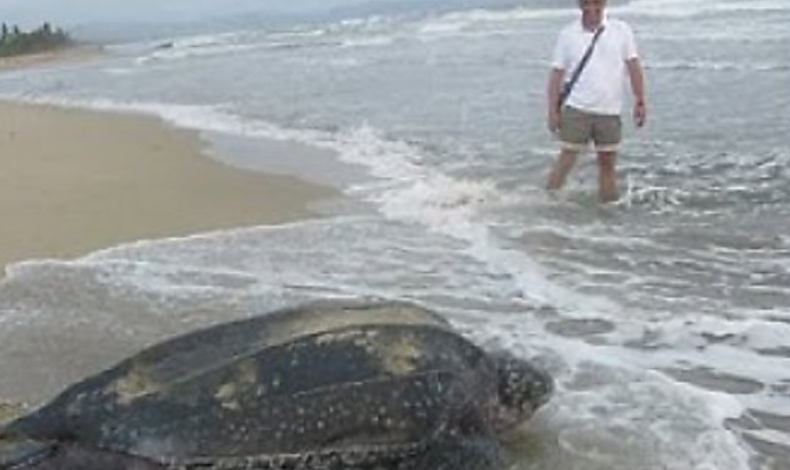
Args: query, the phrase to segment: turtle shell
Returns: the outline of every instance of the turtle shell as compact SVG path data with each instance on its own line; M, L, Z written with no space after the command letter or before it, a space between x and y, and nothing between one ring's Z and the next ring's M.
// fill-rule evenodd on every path
M484 352L454 331L446 320L425 309L402 303L374 303L322 302L204 329L156 345L97 375L71 386L47 406L10 424L5 431L37 439L69 440L91 448L145 457L159 462L200 465L205 462L244 460L340 459L352 462L400 457L423 449L430 440L440 439L467 421L483 422L497 391L494 367Z

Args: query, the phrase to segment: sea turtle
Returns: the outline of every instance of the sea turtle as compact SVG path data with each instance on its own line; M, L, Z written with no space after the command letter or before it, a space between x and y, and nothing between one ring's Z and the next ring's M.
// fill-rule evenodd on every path
M107 370L67 388L50 403L0 429L0 470L161 470L165 469L356 470L494 470L502 467L497 433L524 421L551 396L552 380L544 371L506 352L487 353L454 330L443 317L415 305L393 301L361 302L335 300L307 304L193 332L150 347Z

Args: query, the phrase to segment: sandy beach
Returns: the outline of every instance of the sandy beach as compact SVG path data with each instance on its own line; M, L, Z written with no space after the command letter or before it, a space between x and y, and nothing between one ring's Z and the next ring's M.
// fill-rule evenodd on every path
M103 52L101 46L85 44L51 51L13 56L0 57L0 72L24 68L26 69L36 67L45 66L51 64L66 62L76 62L93 59L100 56Z
M289 176L269 175L235 169L202 156L204 144L196 133L176 129L155 118L5 102L0 103L0 266L27 259L78 257L91 251L135 240L187 235L217 229L284 222L311 215L308 205L332 194L332 190L304 182Z

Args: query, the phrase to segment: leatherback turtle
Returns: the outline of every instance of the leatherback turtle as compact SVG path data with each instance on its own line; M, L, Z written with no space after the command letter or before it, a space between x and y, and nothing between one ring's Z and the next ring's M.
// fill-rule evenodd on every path
M0 429L0 468L18 470L111 470L328 469L489 470L503 467L497 434L525 420L550 397L554 383L544 371L506 352L488 353L459 334L444 318L423 308L400 302L353 302L336 300L318 302L196 331L150 347L107 370L67 388L50 403Z

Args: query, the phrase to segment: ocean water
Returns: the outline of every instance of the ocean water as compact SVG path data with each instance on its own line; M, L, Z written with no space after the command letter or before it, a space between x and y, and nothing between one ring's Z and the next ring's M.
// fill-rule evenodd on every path
M321 204L321 217L284 225L223 231L116 246L73 260L30 260L10 266L0 289L0 397L36 404L69 383L171 334L316 298L359 297L408 299L438 310L481 344L508 348L545 365L557 379L557 395L512 442L512 469L790 470L790 172L790 93L790 2L786 0L634 0L613 3L609 14L632 23L648 77L649 127L636 131L627 118L620 162L622 198L606 207L595 203L596 175L591 152L584 156L560 197L550 197L541 189L557 148L545 125L544 95L549 56L559 28L577 15L575 8L528 1L517 7L461 9L415 15L391 14L194 34L113 45L99 61L0 74L0 96L11 99L161 116L174 125L202 131L218 160L247 169L288 173L339 188L343 197Z

